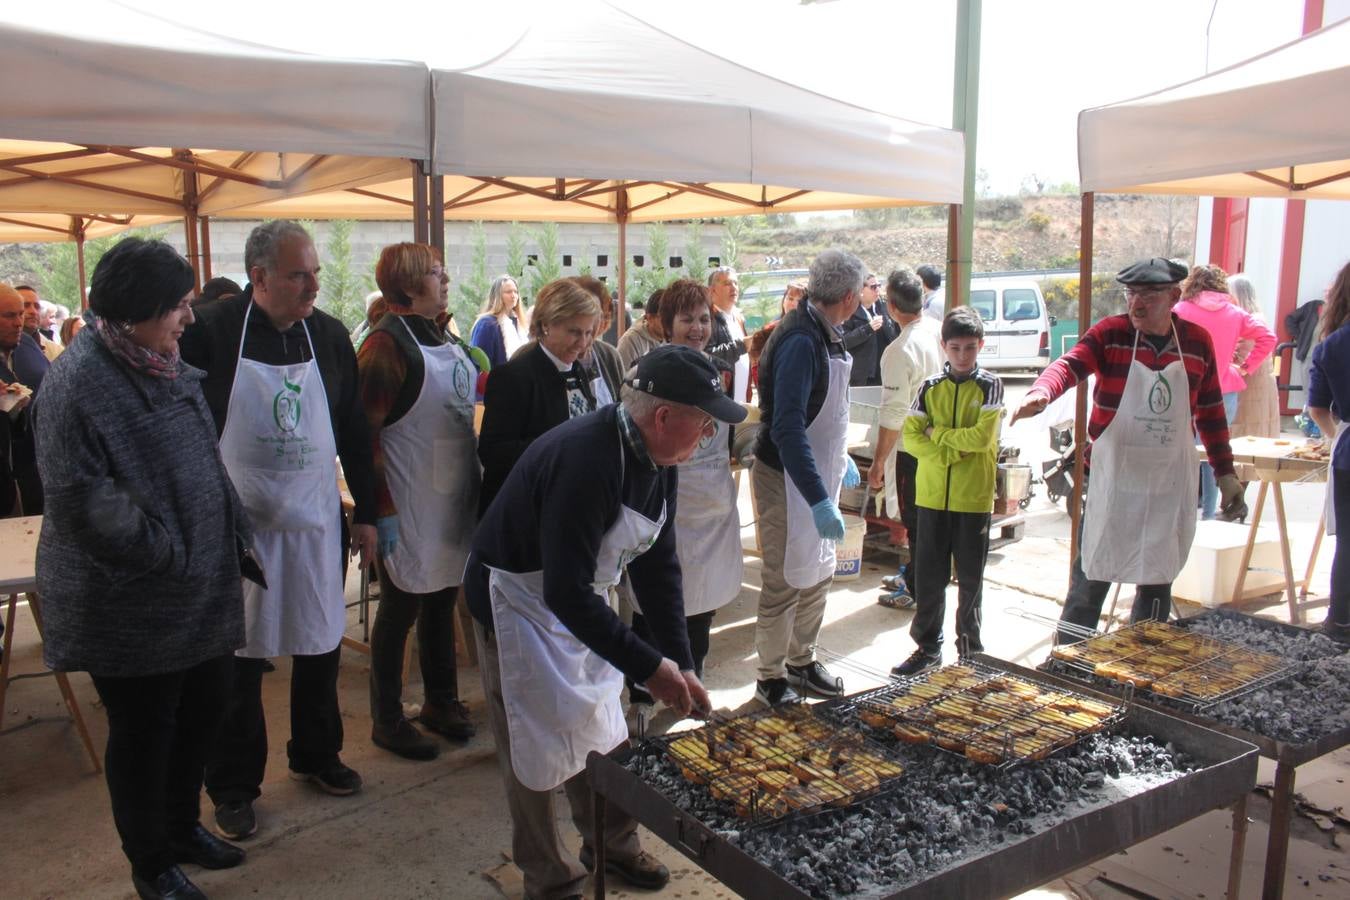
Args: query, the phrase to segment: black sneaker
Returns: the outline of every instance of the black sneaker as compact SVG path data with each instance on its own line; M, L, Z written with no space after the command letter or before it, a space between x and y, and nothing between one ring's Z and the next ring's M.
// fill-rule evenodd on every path
M803 699L793 689L786 678L775 678L764 680L758 680L755 695L756 699L768 706L775 706L800 703Z
M787 680L802 695L813 694L826 698L841 696L844 692L843 679L832 675L817 659L803 666L795 666L790 664L786 666Z
M257 826L255 814L250 800L227 801L216 806L214 814L218 832L227 840L240 840L248 837L256 832Z
M891 675L901 677L910 677L941 666L941 654L930 654L920 649L915 651L907 660L892 668Z
M311 782L326 793L337 796L351 795L359 791L363 784L361 776L338 760L333 761L319 770L311 772L303 772L292 769L289 774L293 780Z
M435 759L439 752L439 745L421 733L405 718L401 717L392 727L386 727L376 723L372 725L372 742L379 747L410 760L425 761Z

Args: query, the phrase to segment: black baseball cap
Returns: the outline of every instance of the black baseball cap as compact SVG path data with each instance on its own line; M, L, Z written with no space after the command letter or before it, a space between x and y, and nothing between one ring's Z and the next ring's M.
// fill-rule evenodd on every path
M721 421L733 424L740 423L746 418L747 410L724 393L721 378L716 368L702 353L684 345L664 344L653 349L638 360L634 374L627 382L632 388L662 399L695 407Z
M1178 283L1185 279L1189 273L1188 268L1169 259L1156 257L1139 261L1117 273L1116 280L1123 285L1168 285Z

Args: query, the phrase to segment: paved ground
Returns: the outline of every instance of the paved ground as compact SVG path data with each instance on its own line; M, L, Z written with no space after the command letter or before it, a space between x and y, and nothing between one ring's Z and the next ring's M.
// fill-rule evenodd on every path
M347 739L344 759L364 775L367 788L354 798L330 798L285 778L287 662L264 680L272 741L268 777L258 809L261 823L245 865L233 871L189 874L215 897L488 898L520 896L518 874L504 862L510 835L491 741L483 735L429 763L405 762L370 745L365 656L347 650L340 679ZM0 848L0 895L17 898L134 896L109 814L105 782L92 773L50 678L17 682L10 690L0 743L0 804L7 827ZM985 600L985 643L994 655L1020 662L1039 662L1047 654L1049 627L1024 615L1056 617L1067 579L1067 517L1040 495L1028 511L1027 538L991 556ZM1225 888L1231 816L1217 811L1033 893L1042 896L1217 898ZM884 671L912 650L906 631L911 615L875 605L880 577L895 569L892 554L869 554L860 580L835 587L820 643L860 667ZM758 560L750 561L740 598L718 615L707 679L719 708L739 709L752 702L754 673L753 624L759 579ZM1340 845L1350 836L1343 822L1297 818L1285 894L1290 898L1350 897L1350 859ZM1318 808L1350 807L1350 751L1343 750L1299 770L1299 790ZM652 838L647 844L672 866L676 878L658 897L708 899L731 895L676 852ZM1288 492L1296 561L1306 559L1321 497L1321 486L1294 485ZM1259 896L1266 835L1267 802L1253 797L1242 897ZM26 608L20 608L15 669L33 672L41 661ZM89 679L78 674L71 678L101 748L107 730ZM1032 463L1048 449L1045 431L1019 423L1009 435ZM460 673L469 704L480 708L476 670ZM1330 552L1325 552L1313 589L1326 594ZM869 686L862 674L846 674L850 690ZM1263 761L1260 779L1270 782L1274 769ZM1280 617L1282 605L1258 611ZM407 693L415 701L420 687L414 682ZM1010 381L1012 396L1026 387ZM351 635L361 631L353 613Z

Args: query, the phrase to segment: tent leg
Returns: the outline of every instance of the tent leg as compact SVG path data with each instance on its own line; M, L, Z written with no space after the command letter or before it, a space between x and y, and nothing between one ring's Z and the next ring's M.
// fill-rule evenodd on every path
M945 303L944 314L962 303L961 286L964 282L960 276L961 264L960 244L961 224L961 204L949 204L946 283L947 287L944 297Z
M440 251L444 259L445 246L444 175L434 175L430 178L429 201L429 243Z
M1079 529L1082 512L1082 494L1086 441L1087 407L1087 386L1084 381L1076 387L1074 442L1075 451L1073 487L1067 500L1071 517L1071 530L1070 560L1077 559L1079 552ZM1080 285L1078 317L1078 335L1080 340L1088 327L1091 314L1094 241L1095 195L1091 192L1082 194L1080 233Z
M81 308L82 314L88 307L87 282L85 252L85 227L83 221L76 218L77 228L75 236L77 255L77 262Z
M209 217L203 216L199 219L201 239L202 276L204 283L212 278L210 235Z
M624 314L627 308L626 287L627 255L626 232L629 214L627 190L621 189L617 192L616 215L618 226L618 260L617 277L618 283L615 290L611 292L615 307L612 312L616 326L616 333L619 338L624 334L626 318Z
M429 243L429 226L427 181L419 161L411 160L413 187L413 214L414 242L424 244Z

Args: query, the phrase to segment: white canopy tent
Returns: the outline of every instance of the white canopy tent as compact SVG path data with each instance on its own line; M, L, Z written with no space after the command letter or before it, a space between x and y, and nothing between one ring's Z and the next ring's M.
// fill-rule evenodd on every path
M1350 200L1350 121L1342 107L1350 93L1350 19L1322 29L1269 52L1198 79L1142 97L1082 111L1079 116L1079 160L1081 187L1084 192L1145 193Z
M54 212L102 223L128 215L414 218L419 239L437 239L427 218L628 222L763 212L961 202L964 153L962 134L824 96L715 55L606 0L522 7L509 1L462 22L463 8L421 7L419 28L394 15L360 22L362 54L387 52L414 62L344 57L262 45L246 8L222 22L219 11L176 8L163 16L135 8L150 0L93 4L79 17L51 7L0 12L0 78L33 89L13 92L0 110L0 216ZM311 41L296 17L313 13L284 6L269 20L268 41ZM767 23L764 38L800 46L805 38L788 21ZM432 182L413 174L409 160L423 160Z

